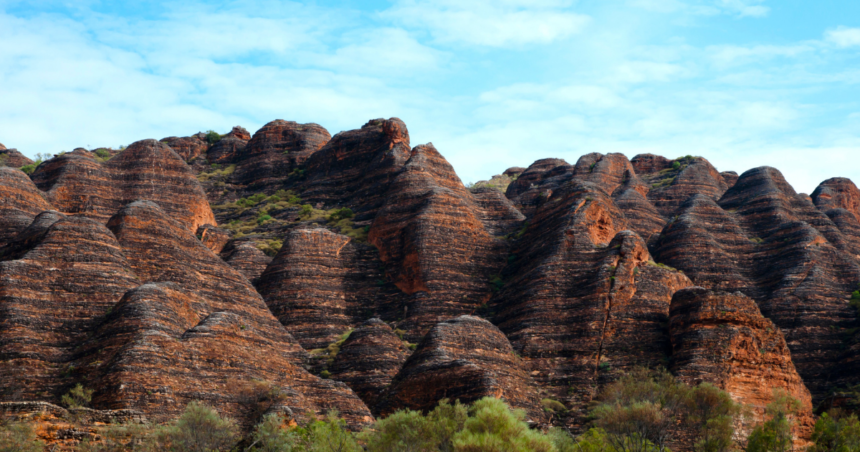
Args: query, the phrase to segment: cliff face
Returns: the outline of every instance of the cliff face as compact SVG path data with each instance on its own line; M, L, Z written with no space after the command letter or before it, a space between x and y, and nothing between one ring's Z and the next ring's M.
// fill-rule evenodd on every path
M669 328L672 340L672 372L682 380L691 384L709 382L727 391L734 400L752 408L754 417L763 420L765 407L773 401L773 390L782 389L801 402L802 407L795 424L795 438L809 438L814 424L811 395L796 371L788 348L780 330L771 321L764 318L753 300L739 293L712 291L701 288L689 288L676 293L671 304Z
M849 302L860 281L860 191L849 179L828 179L810 196L797 194L776 169L764 167L738 174L716 169L704 158L587 153L574 163L546 158L467 188L433 144L411 146L408 127L397 118L371 120L361 127L331 136L322 126L275 120L253 134L239 127L219 138L210 133L141 141L122 151L79 149L41 163L30 178L18 169L0 166L0 383L2 400L55 401L74 384L82 381L96 389L96 408L135 409L156 420L172 416L189 400L200 399L241 417L241 383L256 380L282 388L294 418L336 407L355 427L399 408L428 409L441 398L504 397L538 423L583 428L589 404L602 387L635 366L666 366L687 382L712 381L758 409L767 404L770 387L781 387L802 400L806 408L797 437L808 436L809 408L831 393L860 383L860 320ZM561 402L567 412L544 412L541 398Z

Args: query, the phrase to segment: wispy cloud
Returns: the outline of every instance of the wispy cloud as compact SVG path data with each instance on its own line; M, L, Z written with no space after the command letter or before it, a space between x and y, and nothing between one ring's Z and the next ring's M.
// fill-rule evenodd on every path
M513 46L533 44L545 44L580 33L591 20L587 15L576 13L566 9L572 2L547 0L541 1L509 0L504 1L476 0L466 2L455 0L429 1L420 0L400 0L382 15L412 28L426 29L437 42L450 44L455 43L495 47Z
M840 47L845 47L860 46L860 28L852 28L841 26L840 27L826 31L825 36L826 40Z

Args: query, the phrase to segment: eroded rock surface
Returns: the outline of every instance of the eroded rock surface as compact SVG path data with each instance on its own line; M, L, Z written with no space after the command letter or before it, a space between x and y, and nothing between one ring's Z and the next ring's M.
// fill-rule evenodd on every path
M773 401L775 388L783 390L801 402L801 411L796 420L795 435L799 440L809 440L814 422L812 411L812 397L794 367L789 349L780 331L773 322L764 318L753 300L740 293L729 293L694 287L677 292L672 300L669 327L672 339L672 372L683 381L693 385L707 381L728 392L734 400L750 407L759 421L765 418L765 407Z
M547 419L541 408L537 389L504 334L486 320L471 316L461 316L451 320L442 322L433 327L391 383L380 410L381 414L389 414L401 408L429 411L443 398L469 403L486 396L502 398L512 406L526 410L529 420L540 423Z

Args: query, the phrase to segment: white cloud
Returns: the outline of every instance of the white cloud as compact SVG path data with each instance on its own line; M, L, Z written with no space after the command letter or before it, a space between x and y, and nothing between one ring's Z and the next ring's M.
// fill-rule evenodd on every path
M860 28L852 28L841 26L834 29L828 30L825 33L825 40L834 44L840 47L845 47L860 46Z
M722 8L736 14L741 17L763 17L769 14L770 8L761 4L764 0L720 0L716 3Z
M410 27L428 30L438 43L462 43L472 45L495 47L514 46L530 44L545 44L569 37L582 31L590 20L588 16L571 12L564 8L571 2L557 1L537 1L509 0L505 1L475 0L464 2L457 0L430 1L422 0L401 0L382 15Z

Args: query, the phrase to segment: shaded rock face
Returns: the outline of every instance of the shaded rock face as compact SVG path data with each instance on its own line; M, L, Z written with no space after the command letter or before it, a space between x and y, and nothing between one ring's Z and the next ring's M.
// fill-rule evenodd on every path
M538 384L573 410L566 424L579 425L585 422L585 408L602 386L633 366L655 366L668 362L669 338L665 329L671 297L678 290L691 284L682 274L654 266L643 240L627 228L627 223L608 195L593 183L571 182L555 190L552 195L536 212L522 238L513 249L514 258L502 274L504 286L490 306L494 321L507 336Z
M22 154L16 149L7 149L0 144L0 167L5 166L19 168L34 163L33 161Z
M54 209L45 199L44 194L40 192L27 175L19 170L0 166L0 247L7 243L30 224L38 213L47 210Z
M128 257L132 268L145 284L126 294L99 328L90 343L88 358L104 361L87 380L99 380L96 401L109 408L138 408L164 417L178 414L188 400L203 400L236 415L242 414L236 402L238 388L231 385L232 380L262 380L283 388L288 397L287 406L296 414L337 409L354 425L372 420L366 407L345 385L313 377L301 367L304 352L273 316L247 279L219 259L179 223L171 219L153 202L135 202L122 209L108 224Z
M273 258L265 254L250 241L233 241L228 243L221 253L221 256L223 260L246 277L252 283L256 284L267 267L272 262Z
M776 169L764 167L748 171L716 202L706 195L698 195L684 202L678 218L667 226L655 248L655 255L659 261L683 270L699 286L733 292L738 291L754 299L764 315L781 329L789 346L795 367L818 402L825 395L838 368L839 357L845 347L840 329L853 327L857 317L846 301L860 279L860 269L853 245L857 241L848 236L854 229L847 227L843 231L824 213L818 210L807 198L797 195Z
M541 409L540 400L536 388L504 334L486 320L471 316L461 316L452 320L441 322L431 329L391 383L380 409L381 414L386 415L403 408L426 411L430 410L443 398L469 403L486 396L502 398L512 406L526 410L529 420L537 422L546 422L546 416Z
M356 328L342 345L330 368L331 378L345 383L378 415L378 406L384 392L412 352L387 324L376 318L363 323Z
M70 217L47 212L37 217L32 226L21 233L18 240L0 251L3 260L0 264L0 379L3 389L2 400L58 400L64 389L77 377L74 359L79 345L126 291L138 285L138 280L112 233L101 224L83 217Z
M222 251L230 239L230 233L226 230L218 228L210 224L209 224L198 227L196 234L203 244L213 252L217 254Z
M398 117L386 120L382 119L371 120L360 129L343 132L336 135L317 152L312 154L307 161L307 181L302 184L303 198L312 203L320 202L331 205L355 205L359 220L372 219L385 200L386 190L411 156L409 134L405 124Z
M235 182L244 186L247 190L272 192L281 186L290 176L296 170L315 152L331 139L329 132L317 124L301 124L281 120L277 120L269 123L255 133L240 156L234 177Z
M154 201L173 217L193 232L203 224L215 224L214 215L197 180L184 161L168 145L152 140L144 140L133 144L105 163L100 163L90 158L74 154L65 154L41 164L32 177L37 187L46 192L51 204L63 213L85 216L105 222L124 205L137 200L147 200Z
M350 329L358 321L354 316L365 308L372 312L376 296L349 289L361 284L362 276L356 267L357 252L349 237L320 228L295 230L290 232L276 258L268 267L258 283L258 288L272 312L299 342L307 349L323 348Z
M851 180L844 178L834 178L823 182L816 189L812 195L812 200L817 207L822 210L827 210L835 208L844 209L853 214L858 221L860 221L860 191Z
M466 313L470 313L489 300L492 292L490 282L493 276L503 267L507 253L505 242L490 235L481 218L490 215L480 209L470 192L465 188L450 166L432 145L422 145L413 149L411 156L386 193L386 202L375 218L369 232L368 241L379 249L380 257L387 267L389 276L398 288L412 297L407 306L405 329L416 339L439 320Z
M754 301L739 292L729 293L695 287L678 291L672 299L669 328L672 340L672 372L683 381L689 384L709 382L728 392L734 400L751 407L758 422L765 418L765 408L773 399L773 389L782 389L801 402L802 408L797 420L794 433L798 440L809 440L814 424L811 395L796 371L791 359L791 354L779 328L762 316Z
M199 134L188 137L170 137L160 140L161 142L166 144L170 147L184 160L189 162L194 159L205 154L209 146L204 134Z

